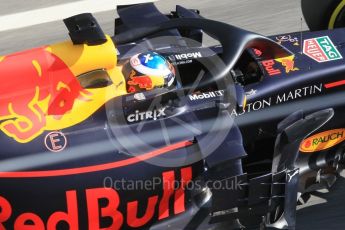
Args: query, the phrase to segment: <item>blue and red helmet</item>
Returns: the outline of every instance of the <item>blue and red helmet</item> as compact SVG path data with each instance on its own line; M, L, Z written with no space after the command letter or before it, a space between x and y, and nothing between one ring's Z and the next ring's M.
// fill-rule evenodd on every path
M150 51L135 55L124 65L123 72L125 76L127 83L127 90L129 93L133 93L142 91L151 90L158 87L166 87L168 88L174 85L175 79L175 70L173 66L167 59L155 52Z

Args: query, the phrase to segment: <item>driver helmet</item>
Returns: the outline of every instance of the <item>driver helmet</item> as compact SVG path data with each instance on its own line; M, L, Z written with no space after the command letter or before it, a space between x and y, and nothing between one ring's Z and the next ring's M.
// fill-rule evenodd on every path
M150 51L148 52L140 53L130 58L130 59L124 66L122 71L125 77L127 85L127 93L133 93L146 91L161 87L170 88L174 86L175 80L175 70L173 65L165 58L159 54L155 52Z

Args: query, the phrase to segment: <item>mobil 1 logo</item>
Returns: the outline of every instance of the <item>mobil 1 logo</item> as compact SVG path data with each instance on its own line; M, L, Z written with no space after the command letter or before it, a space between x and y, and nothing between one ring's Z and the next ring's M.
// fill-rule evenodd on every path
M201 94L197 94L189 95L189 99L192 101L201 100L210 98L214 98L224 96L224 90L216 90L218 91L206 92L205 92Z
M304 40L303 45L303 53L312 59L318 62L326 62L335 60L342 59L342 57L340 53L337 49L336 47L328 36L322 36L324 37L320 37L309 39Z

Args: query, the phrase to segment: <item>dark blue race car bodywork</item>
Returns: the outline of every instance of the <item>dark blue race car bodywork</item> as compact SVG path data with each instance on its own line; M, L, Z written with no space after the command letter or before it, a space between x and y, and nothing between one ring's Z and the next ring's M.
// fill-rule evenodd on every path
M169 15L162 14L151 3L120 8L113 40L116 45L119 65L124 64L133 55L150 49L158 52L172 62L179 74L178 86L174 89L159 89L113 98L82 123L56 131L58 135L64 135L58 144L63 145L68 142L67 148L58 153L47 152L47 136L50 132L46 131L28 144L19 144L4 134L0 133L0 141L4 146L1 155L0 228L7 229L19 229L26 225L33 225L37 229L161 229L167 226L173 229L226 229L238 227L240 221L243 225L282 229L294 229L297 200L302 194L332 185L342 167L345 125L343 119L345 109L343 101L345 82L345 35L345 29L339 29L315 32L302 32L279 35L268 38L217 22L200 18L197 10L188 10L180 6ZM201 47L203 31L221 40L221 45ZM70 30L71 38L76 44L95 37L80 36L76 38ZM218 37L220 29L209 29L209 25L229 30L233 33ZM200 84L190 87L198 78L200 72L206 73ZM74 29L72 21L67 27ZM88 27L82 24L81 30Z

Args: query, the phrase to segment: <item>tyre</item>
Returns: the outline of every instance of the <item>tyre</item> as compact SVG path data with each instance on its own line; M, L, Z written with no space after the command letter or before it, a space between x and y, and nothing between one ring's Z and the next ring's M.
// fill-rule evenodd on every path
M341 27L345 27L345 0L302 0L301 3L302 11L306 22L308 26L311 31L323 30L337 28Z

